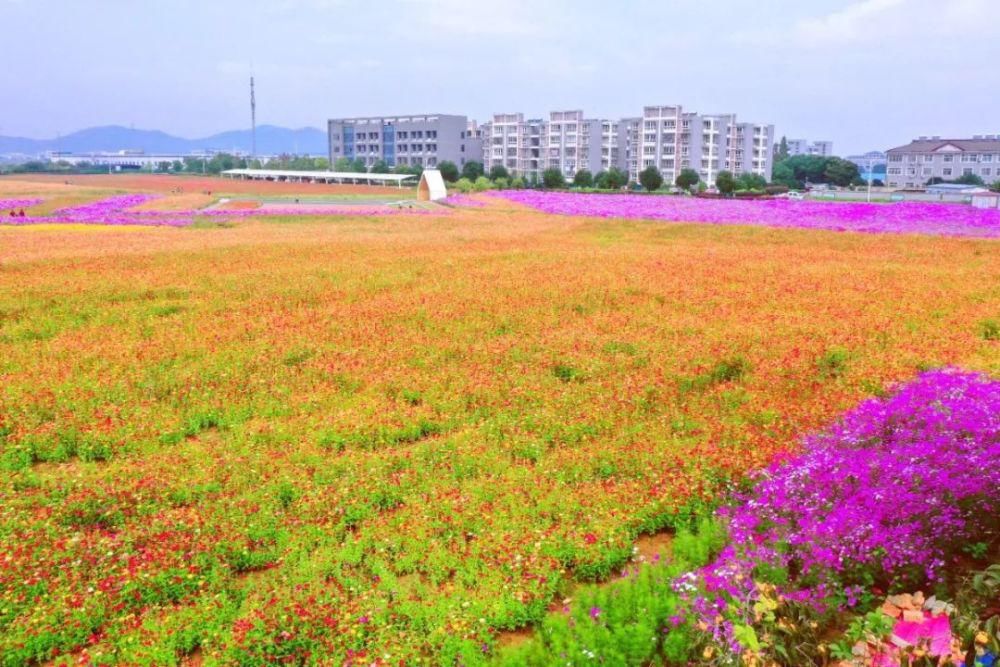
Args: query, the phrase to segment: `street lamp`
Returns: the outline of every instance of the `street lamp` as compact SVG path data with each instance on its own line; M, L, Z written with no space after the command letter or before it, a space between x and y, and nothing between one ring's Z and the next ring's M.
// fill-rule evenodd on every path
M867 180L868 184L867 191L867 203L871 203L871 194L873 171L873 157L869 155L868 166L868 176Z

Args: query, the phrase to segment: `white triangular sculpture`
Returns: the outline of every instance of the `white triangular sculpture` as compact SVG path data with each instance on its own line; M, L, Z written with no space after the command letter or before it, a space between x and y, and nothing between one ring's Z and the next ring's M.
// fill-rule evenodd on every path
M435 169L423 170L418 187L418 200L425 201L437 201L447 197L447 192L444 180L439 170Z

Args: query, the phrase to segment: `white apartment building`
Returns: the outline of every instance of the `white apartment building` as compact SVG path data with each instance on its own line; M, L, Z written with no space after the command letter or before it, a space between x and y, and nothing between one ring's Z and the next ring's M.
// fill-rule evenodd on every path
M568 181L572 180L577 171L588 170L594 175L601 169L602 128L600 120L584 118L583 111L579 110L551 112L546 128L546 159L545 164L547 169L559 169Z
M987 184L1000 180L1000 135L979 135L969 139L942 139L938 137L921 137L904 146L887 150L887 164L886 183L889 187L900 188L921 187L933 178L940 178L946 181L954 180L964 175L977 175Z
M653 165L661 172L666 182L672 183L683 169L693 168L708 186L712 186L719 171L727 170L736 175L755 172L770 181L772 165L774 126L737 122L735 114L701 114L683 111L680 105L664 106L646 106L643 111L641 137L641 151L637 162L630 166L629 176L636 181L640 171Z
M629 177L633 180L638 180L638 173L651 166L657 167L667 183L672 183L682 167L681 163L682 157L688 157L687 152L682 155L681 136L686 127L681 105L675 106L644 106L638 138L641 146L636 159L630 165Z
M494 166L503 166L512 174L527 178L534 174L536 179L541 179L542 172L546 169L547 130L545 121L538 119L525 119L523 113L500 113L494 114L490 122L482 124L483 146L482 161L487 174Z
M786 139L789 156L806 155L825 157L829 157L833 156L833 143L830 141L815 141L811 142L805 139Z
M534 174L540 179L544 169L557 168L570 181L578 170L586 169L595 174L613 167L623 170L635 182L643 169L654 165L668 182L672 184L682 169L693 168L707 185L712 186L719 171L728 170L734 174L755 173L770 181L773 162L774 126L737 121L736 114L701 114L684 111L681 105L644 106L642 116L612 120L587 119L581 110L551 112L547 121L526 119L522 113L499 113L483 126L483 165L488 172L495 165L502 165L512 172L527 178Z
M631 164L636 160L634 148L639 145L636 140L640 131L641 119L637 118L625 118L618 120L606 119L601 121L601 149L600 172L615 168L627 174L632 172Z

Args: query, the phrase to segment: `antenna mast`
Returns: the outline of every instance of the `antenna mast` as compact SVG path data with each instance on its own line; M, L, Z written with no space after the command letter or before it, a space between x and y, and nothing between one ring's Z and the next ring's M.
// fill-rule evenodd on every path
M250 100L252 129L252 142L251 159L256 160L256 127L255 102L254 77L250 76Z

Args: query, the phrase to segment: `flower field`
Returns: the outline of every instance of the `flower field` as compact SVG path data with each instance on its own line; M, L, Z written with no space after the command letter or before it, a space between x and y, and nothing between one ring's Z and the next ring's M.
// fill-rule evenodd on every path
M0 224L0 665L484 664L504 659L506 632L536 622L578 582L605 580L629 562L640 536L689 527L749 473L822 445L804 437L900 382L956 383L966 375L925 373L946 365L997 377L1000 352L990 324L1000 316L1000 253L993 239L897 234L851 234L727 225L649 225L491 204L484 208L449 208L417 215L300 216L294 224L232 210L232 226L102 227L95 234ZM133 212L151 192L104 193L61 215L113 219L125 214L174 219L178 212ZM590 597L578 620L600 625L613 619L606 593ZM872 499L844 493L845 508L860 513ZM848 419L833 438L867 437ZM663 585L664 574L636 573L643 586ZM891 405L921 401L917 389ZM869 538L851 533L844 550ZM919 556L935 563L935 544Z
M718 224L738 224L875 233L917 233L969 237L1000 238L1000 209L979 209L966 205L911 202L899 202L890 204L844 203L780 200L701 199L681 196L595 195L525 190L509 190L491 194L547 213L608 218L647 219Z

